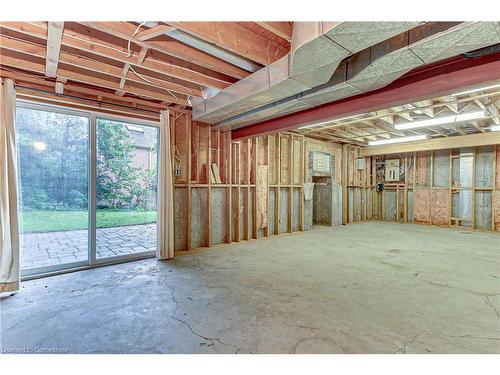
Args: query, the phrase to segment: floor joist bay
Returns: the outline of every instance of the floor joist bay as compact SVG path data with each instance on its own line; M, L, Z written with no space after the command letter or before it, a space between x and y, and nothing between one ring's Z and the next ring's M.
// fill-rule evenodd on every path
M153 259L100 268L25 282L17 295L1 300L1 347L3 352L20 352L28 350L88 353L434 353L500 353L500 237L498 233L474 232L425 226L371 222L339 227L317 227L308 232L243 243L199 252L162 262Z

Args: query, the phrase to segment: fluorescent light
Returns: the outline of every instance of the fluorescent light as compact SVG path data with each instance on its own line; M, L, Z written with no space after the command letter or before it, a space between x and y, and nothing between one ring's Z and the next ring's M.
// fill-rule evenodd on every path
M357 114L355 115L348 116L343 118L335 119L330 120L312 124L303 126L298 128L299 130L301 129L305 129L314 127L331 123L345 120L354 118L359 116L363 114Z
M45 142L39 141L35 141L33 144L34 149L38 151L42 151L46 150L47 146Z
M500 131L500 125L492 125L490 128L491 131Z
M395 125L395 129L402 130L411 129L432 126L459 122L483 118L487 116L483 110L481 111L471 112L458 115L447 116L443 117L439 117L418 121L409 122Z
M417 136L412 136L396 138L387 139L374 141L371 141L367 144L370 146L375 146L380 145L391 144L407 142L422 140L427 138L427 135L415 135Z
M476 92L490 89L500 87L500 84L496 84L494 85L483 87L472 89L465 91L452 94L450 95L453 96L459 96L467 94Z

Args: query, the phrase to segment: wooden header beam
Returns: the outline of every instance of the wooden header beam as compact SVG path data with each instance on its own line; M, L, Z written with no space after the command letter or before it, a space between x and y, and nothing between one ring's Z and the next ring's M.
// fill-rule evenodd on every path
M429 139L420 141L371 147L371 146L361 148L359 152L361 156L370 156L412 152L423 151L457 148L477 146L483 146L500 144L500 132L488 132L486 133L482 133L458 136L442 138Z

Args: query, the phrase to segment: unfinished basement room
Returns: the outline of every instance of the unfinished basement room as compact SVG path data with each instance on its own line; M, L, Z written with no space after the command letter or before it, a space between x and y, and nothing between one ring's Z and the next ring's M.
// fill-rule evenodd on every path
M5 354L163 353L176 354L392 354L500 354L500 21L254 21L136 21L0 21L0 68L1 84L0 142L1 352Z

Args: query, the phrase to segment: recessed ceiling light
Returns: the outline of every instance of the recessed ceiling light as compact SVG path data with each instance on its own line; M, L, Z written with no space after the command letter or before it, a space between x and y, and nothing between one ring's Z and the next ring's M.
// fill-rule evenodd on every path
M458 115L447 116L443 117L439 117L423 120L404 123L396 124L395 127L396 129L401 130L411 129L438 125L454 123L471 120L478 119L486 117L485 111L481 111L471 112Z
M450 95L453 96L459 96L468 94L476 92L490 89L500 87L500 84L494 84L496 85L491 85L489 86L472 89L456 93Z
M407 142L422 140L427 138L427 135L415 135L417 136L413 136L394 138L381 140L371 141L367 144L370 146L375 146L380 145L391 144Z

